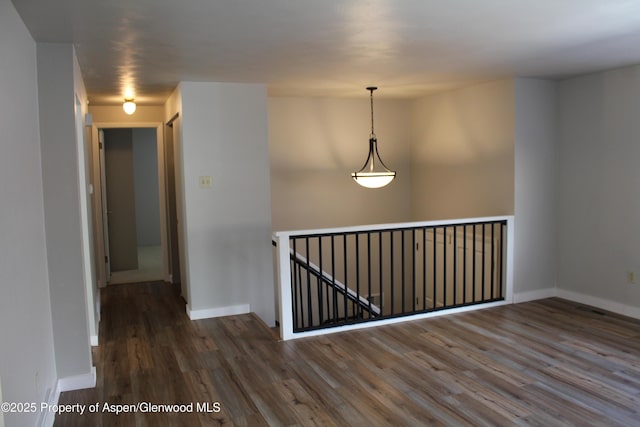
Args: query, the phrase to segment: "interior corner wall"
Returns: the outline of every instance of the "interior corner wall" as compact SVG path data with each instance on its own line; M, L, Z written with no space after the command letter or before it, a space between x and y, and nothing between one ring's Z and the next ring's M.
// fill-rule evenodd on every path
M54 342L58 377L63 378L89 374L92 370L88 325L79 200L78 164L74 110L74 47L69 44L37 43L38 91L45 223Z
M0 288L0 377L3 402L47 402L55 387L57 377L54 353L44 220L43 192L38 111L36 44L9 0L0 0L0 96L0 144L2 148L0 159L0 198L3 202L0 217L0 269L4 281ZM7 426L37 425L39 413L7 413L3 416Z
M556 82L538 79L516 78L514 83L515 121L515 203L514 292L516 301L530 299L527 295L533 296L533 292L547 291L547 295L553 295L556 286L557 264L556 246L557 224L556 191L558 171L556 133L557 114L556 93Z
M388 167L397 171L397 178L385 188L367 189L356 184L351 177L351 173L360 169L367 157L369 136L371 129L369 96L363 91L362 97L357 99L338 98L270 97L268 101L269 117L269 144L271 171L271 202L273 229L277 231L410 221L410 193L411 175L409 157L410 102L405 100L374 99L375 132L378 138L380 156Z
M247 305L270 326L275 323L271 238L270 183L267 131L267 101L266 86L261 84L240 84L181 82L182 166L186 236L188 248L188 264L189 310L192 317L210 313L229 314L239 311L246 311ZM200 176L209 176L213 179L211 188L200 188Z
M557 229L558 235L558 291L587 296L590 302L607 301L630 310L628 314L640 317L640 282L629 283L628 272L640 273L640 252L638 244L640 237L640 197L636 197L640 183L640 169L637 164L640 157L640 121L637 116L640 109L640 66L637 65L564 80L559 83L559 165L558 196L559 216Z
M434 94L417 100L412 104L411 169L411 216L414 221L504 215L514 214L514 84L512 79L505 79Z

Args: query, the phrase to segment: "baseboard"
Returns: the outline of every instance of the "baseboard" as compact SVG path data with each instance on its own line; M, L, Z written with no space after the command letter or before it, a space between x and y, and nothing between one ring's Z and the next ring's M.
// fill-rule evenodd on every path
M546 288L532 291L520 292L514 293L513 303L520 303L547 298L556 297L558 289L554 288Z
M90 338L90 345L93 347L95 347L99 345L99 340L97 335L91 335Z
M57 387L61 393L62 392L96 387L96 368L92 367L90 372L86 374L82 374L63 378L60 378L58 381Z
M588 305L619 314L637 319L640 319L640 307L632 306L617 302L596 297L589 295L566 290L558 289L557 292L557 297L583 304Z
M37 424L42 427L51 427L54 425L56 412L52 411L42 411L41 414L40 422ZM53 392L49 394L47 401L48 406L52 407L58 404L59 398L61 392L60 387L60 383L61 382L57 381L54 388Z
M192 310L188 304L186 308L187 314L191 320L195 320L202 319L220 317L234 315L245 314L250 313L250 304L244 304L242 305L230 306L217 308L203 309L196 310Z
M83 389L95 387L96 383L96 368L92 367L89 373L69 377L61 378L56 382L54 390L48 395L47 403L49 407L57 406L61 392ZM52 411L43 411L41 415L38 425L42 427L51 427L54 425L56 412Z

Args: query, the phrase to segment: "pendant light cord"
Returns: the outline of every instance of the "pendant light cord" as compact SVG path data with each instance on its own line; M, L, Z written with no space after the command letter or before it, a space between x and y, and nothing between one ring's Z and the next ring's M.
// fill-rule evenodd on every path
M373 91L377 89L377 87L369 87L367 88L370 92L370 96L371 116L371 136L372 138L376 138L374 131L374 120L373 101Z

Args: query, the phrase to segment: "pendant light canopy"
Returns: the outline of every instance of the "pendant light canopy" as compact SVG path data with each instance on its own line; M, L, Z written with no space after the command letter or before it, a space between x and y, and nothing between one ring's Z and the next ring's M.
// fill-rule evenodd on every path
M369 139L369 153L364 165L360 170L351 174L352 178L361 186L369 188L378 188L383 187L390 183L396 176L396 172L389 169L382 161L379 155L377 145L377 139L374 130L373 101L373 93L378 87L367 87L366 89L370 92L371 114L371 133Z

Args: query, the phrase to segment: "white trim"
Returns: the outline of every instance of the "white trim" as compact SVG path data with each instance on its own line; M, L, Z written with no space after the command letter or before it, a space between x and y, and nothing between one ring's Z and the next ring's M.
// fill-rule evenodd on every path
M286 340L294 337L293 332L293 317L292 313L293 305L291 291L291 269L289 257L289 236L285 234L279 234L275 233L274 238L277 242L277 277L277 282L275 285L277 289L277 294L279 309L280 335L282 339Z
M278 231L273 233L275 237L286 236L291 236L313 234L342 233L365 231L371 231L412 227L435 226L447 225L470 224L484 222L491 222L507 220L512 222L515 216L497 216L491 217L468 218L427 221L383 224L367 225L333 228L305 230L285 231Z
M38 420L38 426L43 427L52 427L56 419L56 413L53 411L42 411ZM49 394L49 398L47 400L47 404L50 408L58 404L58 399L60 399L60 383L56 381L56 388L52 391L54 392Z
M163 277L166 281L169 277L170 271L168 251L169 240L168 235L168 230L166 190L167 190L165 157L165 145L164 122L150 122L93 122L92 127L92 145L94 153L92 161L94 172L93 181L101 185L94 185L94 220L98 226L96 235L98 252L95 256L100 260L104 259L106 254L105 241L107 237L104 230L103 212L104 210L102 198L103 194L102 183L103 179L100 175L100 151L97 147L99 140L98 131L102 129L123 128L152 128L156 130L156 139L158 170L159 202L162 256L163 262ZM107 285L108 279L108 273L105 267L105 263L99 262L98 281L102 287Z
M191 320L195 320L228 316L234 315L245 314L250 313L250 305L248 304L215 308L192 310L187 303L186 310L187 314Z
M511 304L507 301L500 301L491 303L479 304L456 308L446 309L425 313L387 319L371 321L367 322L348 325L315 330L304 332L291 333L282 337L282 340L287 340L335 333L360 329L369 328L412 321L441 316L501 306Z
M61 392L84 389L88 388L92 388L96 386L96 368L92 367L89 373L72 376L58 379L57 389Z
M38 425L42 427L51 427L54 425L56 412L52 411L47 411L41 413ZM55 383L55 388L52 393L50 393L47 403L50 408L58 404L59 398L61 392L60 387L60 383L59 381Z
M74 93L74 112L76 137L77 173L77 179L79 191L79 210L81 222L81 249L82 253L81 260L83 272L83 278L85 290L85 299L89 334L97 334L96 314L94 308L94 295L96 287L95 279L95 275L92 268L93 264L91 238L92 231L90 230L91 220L89 217L91 202L91 198L89 190L90 181L89 164L89 156L87 150L85 126L83 120L84 117L82 107L81 94Z
M640 307L633 306L589 295L566 290L558 289L557 292L557 297L588 305L603 309L612 312L640 320Z
M555 288L547 288L545 289L540 289L531 291L519 292L514 294L513 303L522 303L530 301L548 298L556 297L559 291Z
M99 342L98 335L91 335L90 338L90 345L93 347L95 347L99 345Z
M502 217L496 217L496 220L507 220L506 254L505 287L505 303L513 303L514 295L514 285L515 271L514 267L515 259L515 220L514 216L506 216ZM492 219L479 219L478 222L493 221Z

